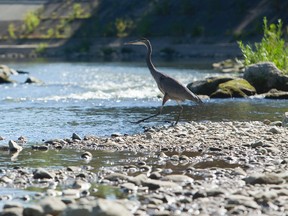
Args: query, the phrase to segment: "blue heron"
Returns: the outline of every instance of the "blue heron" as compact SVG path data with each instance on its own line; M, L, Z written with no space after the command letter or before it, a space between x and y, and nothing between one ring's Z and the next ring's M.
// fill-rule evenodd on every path
M142 45L146 46L147 49L146 62L151 74L156 82L159 89L164 95L162 102L162 105L157 113L153 115L140 120L135 123L139 123L161 114L164 105L169 99L174 100L175 100L180 107L180 110L178 116L176 120L175 125L178 123L180 117L183 110L183 108L180 103L182 101L187 100L185 99L190 100L198 104L202 103L201 99L195 94L192 92L185 86L175 79L166 74L163 73L157 70L153 64L151 59L152 51L152 46L149 40L145 38L142 38L142 39L125 43L125 45Z

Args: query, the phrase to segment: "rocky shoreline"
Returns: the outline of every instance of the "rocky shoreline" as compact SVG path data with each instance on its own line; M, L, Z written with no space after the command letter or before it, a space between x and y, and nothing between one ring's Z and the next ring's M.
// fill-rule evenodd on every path
M82 138L75 134L71 138L50 140L40 145L31 147L36 151L71 148L82 150L81 157L87 161L87 166L79 167L70 166L59 169L51 168L43 168L33 169L26 167L2 168L0 182L2 188L15 188L24 189L28 187L42 188L43 192L39 192L32 195L23 196L22 202L16 201L12 195L1 195L0 199L5 202L1 215L90 215L226 215L287 215L288 211L288 128L281 126L281 122L272 123L254 122L239 122L192 122L180 124L173 127L169 126L163 126L159 128L146 128L142 134L129 135L113 134L109 137L104 138L89 136ZM141 152L146 156L134 160L127 158L122 166L101 169L97 172L92 172L88 162L94 157L89 151L96 149L106 151L128 151L135 154ZM111 198L102 198L96 195L99 186L112 188L117 195Z

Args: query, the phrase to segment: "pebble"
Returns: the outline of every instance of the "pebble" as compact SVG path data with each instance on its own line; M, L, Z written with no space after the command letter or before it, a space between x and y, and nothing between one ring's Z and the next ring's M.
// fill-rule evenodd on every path
M36 168L38 169L34 170L33 174L33 178L36 179L54 179L55 175L53 173L46 170L42 168Z
M26 206L24 210L23 211L23 215L28 216L28 215L31 216L39 216L44 215L44 211L42 207L42 206L34 204L32 205L30 205Z
M82 139L78 134L74 133L73 133L71 138L74 140L82 140Z
M87 152L84 152L81 156L82 159L87 160L91 160L93 156L90 152L86 151Z
M97 200L96 204L93 208L92 215L101 215L106 216L110 215L117 216L133 216L133 214L125 207L119 203L115 201L112 201L100 198L100 199Z
M60 198L54 197L47 197L43 199L39 202L39 204L43 209L44 210L44 214L48 215L59 215L66 209L66 205L62 202Z
M162 178L161 179L161 180L166 181L170 181L182 184L185 185L183 184L191 183L195 180L194 179L188 176L184 175L170 174L172 175L167 175Z
M14 141L13 140L9 140L8 146L9 144L9 150L13 152L22 151L23 148Z
M252 197L249 197L241 195L229 195L227 201L228 205L242 205L250 208L257 209L261 207L257 204L258 203L254 201Z
M274 126L270 129L269 128L269 132L273 133L274 134L280 134L281 132L281 131L278 127Z
M268 173L262 174L264 173L255 173L245 178L244 179L244 180L246 183L247 184L280 184L284 182L284 179L278 175L276 174Z
M16 187L20 189L31 188L39 188L44 191L29 195L28 199L23 199L24 195L18 196L4 193L0 197L0 202L21 200L26 205L16 207L12 206L4 210L7 214L18 215L20 209L27 215L35 216L46 215L61 215L66 216L83 215L120 215L216 215L284 215L288 210L287 199L288 201L287 144L288 131L286 128L260 122L191 122L171 127L162 126L146 129L145 133L130 135L119 135L107 137L86 136L82 139L56 139L47 141L46 145L50 151L59 147L63 148L83 149L88 152L92 149L112 151L129 151L133 157L121 158L120 166L110 163L98 166L98 158L96 163L89 162L89 166L79 158L79 164L85 165L57 167L57 169L48 167L35 169L9 166L1 168L0 187ZM21 164L21 157L17 157L17 163ZM112 198L103 199L99 196Z
M288 112L285 112L283 116L282 122L282 126L284 127L288 127Z

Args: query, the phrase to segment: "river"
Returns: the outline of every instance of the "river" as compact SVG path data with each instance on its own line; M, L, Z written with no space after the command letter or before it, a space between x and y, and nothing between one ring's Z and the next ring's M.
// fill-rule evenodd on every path
M83 137L87 135L108 136L113 133L128 134L143 132L143 126L156 126L175 120L179 108L176 102L172 101L167 102L163 110L163 115L140 124L132 123L157 112L161 104L161 94L156 85L145 64L141 63L114 63L104 62L100 63L90 62L40 62L18 63L14 62L8 64L12 68L30 72L29 76L35 77L43 81L43 84L22 84L28 76L24 75L11 76L18 83L0 85L0 102L1 120L0 135L6 139L1 143L7 145L7 140L25 136L31 144L54 138L62 138L71 137L72 133L76 133ZM287 107L287 101L256 99L214 99L212 100L204 100L204 105L200 107L189 101L183 102L184 110L179 122L192 121L214 121L237 120L243 121L268 119L273 120L281 120L283 114ZM168 65L163 64L158 69L174 77L184 84L218 74L207 66L208 70L184 66L178 63Z

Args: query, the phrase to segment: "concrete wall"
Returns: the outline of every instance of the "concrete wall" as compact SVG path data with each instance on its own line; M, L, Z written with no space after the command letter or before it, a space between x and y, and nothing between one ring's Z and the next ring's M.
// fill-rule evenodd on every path
M23 20L26 13L30 11L34 11L42 7L45 2L47 1L20 1L22 0L14 1L6 1L0 0L0 12L1 10L0 17L0 21L12 21Z

